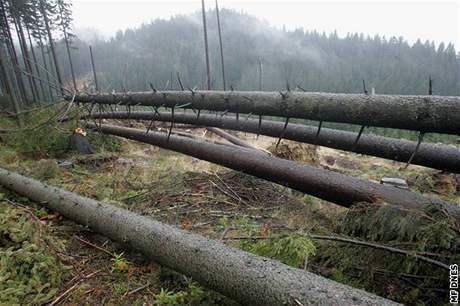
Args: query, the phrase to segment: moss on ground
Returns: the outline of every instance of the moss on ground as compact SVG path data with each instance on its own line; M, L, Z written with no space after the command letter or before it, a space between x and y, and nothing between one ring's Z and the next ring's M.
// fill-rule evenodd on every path
M60 259L56 254L64 249L64 241L56 238L49 234L36 217L26 210L8 207L10 205L3 200L0 200L0 304L7 305L40 305L53 299L59 292L66 273L65 267Z

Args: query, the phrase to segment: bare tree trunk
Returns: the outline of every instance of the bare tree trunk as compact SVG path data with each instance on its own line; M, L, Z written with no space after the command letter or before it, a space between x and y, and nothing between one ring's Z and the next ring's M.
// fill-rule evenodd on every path
M12 102L13 109L16 115L16 118L18 122L19 127L23 127L24 124L22 119L20 106L16 96L16 94L13 89L13 85L9 76L9 74L6 68L6 64L4 61L7 57L2 44L0 42L0 75L2 76L2 80L6 94L9 96Z
M204 35L205 53L206 66L207 84L207 89L211 91L211 77L210 70L209 51L208 44L207 27L206 18L205 5L204 0L202 0L202 8L203 28Z
M28 36L30 47L33 59L35 65L36 73L40 86L42 96L41 94L41 96L44 101L45 97L45 90L42 77L41 76L40 69L35 52L31 36L30 31L28 27L26 27L26 29Z
M41 34L40 32L39 35L39 45L41 53L43 64L44 67L46 71L46 79L48 83L48 97L50 102L54 100L53 95L53 90L51 86L51 80L50 78L51 70L48 66L46 57L45 52L43 41Z
M52 55L51 48L48 44L46 53L48 54L48 58L50 66L50 73L51 71L55 81L56 79L58 84L59 82L56 75L56 68L54 64L54 60ZM59 83L57 87L53 87L54 89L54 96L55 101L61 94L61 90L59 85Z
M369 126L373 126L452 134L460 135L460 97L454 96L373 95L296 92L265 92L221 91L174 91L162 92L158 91L154 93L150 92L123 94L77 95L75 101L86 103L114 104L173 107L179 105L183 108L227 112L253 114L267 116L273 116L355 124Z
M63 85L61 74L57 57L53 39L50 27L47 13L44 6L43 0L40 0L40 5L41 11L43 16L46 29L48 35L48 39L50 46L52 56L56 72L56 76L58 80L60 88L60 93L63 97L65 95Z
M219 40L220 52L221 62L222 74L223 86L223 90L226 91L226 82L225 71L223 47L222 39L222 35L220 19L218 3L218 0L215 1L216 7L216 13L218 29Z
M32 67L30 58L28 54L27 45L25 38L24 32L22 27L20 17L18 16L14 16L14 21L16 28L17 33L20 47L22 51L22 56L24 61L24 65L26 70L28 74L28 78L33 99L34 103L38 103L39 99L37 86L35 80L32 76L34 75Z
M18 88L19 95L24 103L28 101L28 98L22 75L21 75L19 62L17 54L12 36L10 27L7 20L6 9L4 1L0 0L0 9L1 7L3 17L5 21L5 27L4 32L5 34L8 51L9 52L13 67L16 77Z
M259 67L259 91L263 91L263 70L262 61L259 57L258 61Z
M203 141L199 141L184 137L171 135L168 139L167 133L157 133L151 132L147 134L142 130L105 125L96 125L88 123L88 127L94 128L103 133L122 137L150 144L182 153L271 181L337 204L346 207L365 202L377 205L384 205L383 203L394 205L403 209L424 211L430 207L437 207L448 212L458 225L460 225L460 206L451 204L438 199L429 198L410 191L366 181L330 171L301 164L291 161L267 155L256 150L251 150L231 145L219 145Z
M323 128L317 137L317 127L291 123L284 129L285 123L267 120L262 121L260 127L258 120L250 119L237 120L234 116L217 117L213 115L201 114L199 118L194 114L188 113L176 113L174 117L174 123L188 124L199 126L211 126L230 130L234 130L275 137L280 137L290 140L333 148L346 151L352 151L359 154L364 154L402 162L407 162L415 150L417 142L401 139L397 139L369 134L362 135L359 142L355 144L357 133ZM414 164L451 172L460 173L460 150L452 146L447 145L422 143L412 161ZM104 112L92 114L91 118L98 119L125 119L169 122L173 120L170 112L161 112L159 116L151 112Z
M302 270L293 268L274 260L261 257L227 246L217 241L155 221L147 217L105 203L82 197L70 192L44 184L40 182L0 168L0 184L21 195L28 197L41 205L58 212L65 217L123 244L129 249L139 250L148 257L163 265L171 268L190 277L204 285L236 300L243 304L271 306L285 305L289 306L300 305L398 305L393 302L358 289L350 287Z
M72 79L73 84L75 93L76 92L78 92L77 83L76 85L76 80L73 63L70 51L69 41L68 40L67 33L64 27L63 26L64 39L66 47L68 57L69 61Z
M96 70L95 65L92 49L92 48L93 47L89 46L91 62L93 73L95 85L96 92L99 92L99 88L98 83Z

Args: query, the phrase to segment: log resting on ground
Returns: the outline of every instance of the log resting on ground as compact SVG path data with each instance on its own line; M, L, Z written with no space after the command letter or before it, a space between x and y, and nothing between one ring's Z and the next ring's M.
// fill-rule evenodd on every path
M154 91L149 92L77 95L74 101L84 103L117 104L134 106L138 105L160 107L176 107L181 106L182 108L262 115L315 120L329 122L336 122L356 124L364 126L373 126L414 130L425 132L447 133L460 135L460 97L450 96L381 95L351 94L317 93L305 92L277 92L207 91Z
M235 130L275 137L282 137L290 140L312 144L384 158L401 162L407 162L415 150L417 143L413 141L385 137L369 134L363 134L355 146L357 133L324 128L321 129L320 134L316 138L318 127L289 123L284 132L284 123L267 120L263 120L259 128L259 120L241 118L237 121L235 116L218 116L201 113L199 118L193 113L176 113L173 120L177 123L216 127L224 129ZM414 164L451 172L460 173L460 151L454 146L439 144L422 143L419 148L411 163ZM172 120L171 112L162 112L158 114L151 112L105 112L92 114L91 118L120 119L149 120L168 122Z
M365 202L379 204L385 203L398 206L403 209L416 210L424 210L434 206L444 209L460 226L460 207L440 200L423 196L413 192L362 180L338 173L301 164L291 161L267 155L258 151L230 145L221 145L179 136L171 135L168 142L167 133L148 132L148 134L143 130L106 125L96 125L88 122L88 127L96 129L103 133L122 137L150 144L178 152L217 164L286 186L348 208L354 204Z
M191 277L202 284L247 305L398 305L393 302L358 289L347 286L308 272L290 267L279 262L258 256L226 246L220 242L208 239L199 235L184 231L123 209L105 203L82 197L76 194L44 184L40 182L0 168L0 184L9 189L31 199L52 210L57 211L65 217L90 228L96 232L137 250L159 263Z

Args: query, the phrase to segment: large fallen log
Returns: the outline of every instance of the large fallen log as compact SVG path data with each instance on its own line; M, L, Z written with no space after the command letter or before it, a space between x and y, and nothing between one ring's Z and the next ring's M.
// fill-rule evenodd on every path
M215 91L154 91L150 92L76 95L75 102L90 103L152 106L157 107L179 107L191 109L253 114L258 115L278 116L290 118L300 118L313 120L357 124L367 126L374 126L415 130L423 132L430 132L447 133L460 135L460 97L432 96L344 94L295 92L241 92L233 91L229 92Z
M338 173L301 164L291 161L267 155L258 151L230 145L221 145L179 136L171 135L169 139L165 133L151 132L147 133L143 130L105 125L96 125L88 122L89 128L94 128L103 133L122 137L154 145L188 155L271 181L349 208L353 204L365 202L378 204L387 203L405 209L423 210L433 206L444 209L460 226L460 206L450 204L439 199L429 198L416 193L390 186L383 185L354 178Z
M319 128L305 125L291 123L284 129L285 124L281 122L263 120L260 125L258 120L241 118L237 121L235 116L219 116L204 114L197 115L190 113L176 113L173 118L170 112L163 112L156 114L152 112L105 112L91 114L92 118L118 119L151 120L169 122L173 120L177 123L216 127L224 129L235 130L275 137L282 137L290 140L312 144L379 157L402 162L407 162L416 149L417 143L413 141L383 137L364 133L356 144L357 133L324 128L317 134ZM460 150L452 146L437 144L422 143L413 159L412 164L424 166L446 171L460 173Z
M290 267L279 262L247 253L227 246L218 241L210 240L198 235L172 227L123 209L60 189L0 168L0 185L29 198L50 209L57 211L65 217L123 244L140 251L157 262L186 275L206 286L222 293L244 304L253 305L396 305L396 303L363 291L346 286L308 272Z

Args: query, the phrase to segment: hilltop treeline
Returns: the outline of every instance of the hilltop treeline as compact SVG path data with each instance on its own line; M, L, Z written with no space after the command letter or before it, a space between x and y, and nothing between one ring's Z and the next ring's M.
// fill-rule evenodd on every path
M340 37L335 33L323 33L299 30L291 31L276 29L252 16L225 9L221 11L227 83L240 90L260 89L260 68L262 68L262 89L267 90L285 89L288 83L292 89L297 85L308 91L353 92L362 92L364 79L368 90L374 87L377 93L400 94L427 94L429 76L433 78L433 94L446 95L459 95L459 59L452 43L436 45L429 41L410 44L401 37L365 36L361 34L349 34L345 37ZM106 90L146 90L150 82L157 88L179 88L176 75L179 71L186 86L202 88L205 81L202 26L199 14L187 16L177 16L167 20L156 20L139 28L120 31L108 41L93 42L97 69ZM215 12L211 11L208 15L213 88L222 89L222 83ZM82 41L75 41L74 61L77 72L81 77L91 70L87 44ZM65 74L70 75L62 44L61 54Z

